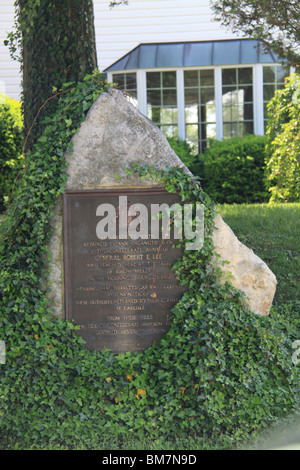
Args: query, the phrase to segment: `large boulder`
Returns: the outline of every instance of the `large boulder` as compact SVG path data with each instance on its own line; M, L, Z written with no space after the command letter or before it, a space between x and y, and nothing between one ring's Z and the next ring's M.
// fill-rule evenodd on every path
M218 213L215 219L215 229L213 233L213 239L215 251L219 256L220 261L228 261L229 263L222 263L222 269L225 275L224 280L227 277L235 287L244 293L245 297L245 302L250 310L258 314L265 315L269 313L273 300L276 289L277 281L275 275L263 261L250 249L240 242L228 225L224 221Z
M101 94L89 111L85 120L72 140L73 146L73 153L65 155L68 161L66 190L75 190L114 188L131 188L152 187L156 185L153 181L142 180L123 172L131 163L148 164L160 169L167 167L179 166L189 171L170 147L161 130L132 106L120 91L112 88L109 92ZM221 259L229 261L230 264L224 266L225 271L231 271L234 277L233 284L243 292L249 307L253 312L264 315L269 313L276 286L276 278L265 263L239 241L220 216L217 216L214 237L216 252L220 254ZM49 248L52 256L50 278L52 285L50 296L55 313L59 316L64 317L64 287L62 202L58 201L53 220L54 231ZM116 178L116 173L123 178Z

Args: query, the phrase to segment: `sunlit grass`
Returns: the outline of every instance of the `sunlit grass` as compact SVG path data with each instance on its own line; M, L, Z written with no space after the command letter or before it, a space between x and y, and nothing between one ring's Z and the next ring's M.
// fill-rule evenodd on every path
M236 204L230 205L226 204L218 206L220 213L225 221L232 229L241 242L253 250L270 268L276 276L278 283L274 301L276 305L288 302L300 302L300 203L289 204Z

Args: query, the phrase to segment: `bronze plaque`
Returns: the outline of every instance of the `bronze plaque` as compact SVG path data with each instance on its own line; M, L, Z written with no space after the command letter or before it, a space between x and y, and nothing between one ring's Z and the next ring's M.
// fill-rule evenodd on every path
M159 238L153 239L151 231L151 204L167 204L171 207L175 203L181 202L179 196L157 189L127 190L69 191L64 196L64 243L65 265L65 302L67 319L72 319L80 328L79 333L87 343L86 347L91 350L108 348L114 353L133 351L143 351L152 345L154 341L159 342L170 326L170 312L181 297L184 289L177 281L172 267L183 251L179 248L175 248L174 231L167 235L160 230ZM120 199L121 195L127 202L128 211L135 204L142 204L148 209L148 232L143 238L130 238L127 232L128 224L137 217L128 217L121 222L119 215ZM106 213L99 211L99 206L105 209L104 203L114 208L116 215L115 238L99 239L98 225ZM137 233L141 226L141 222L137 226Z

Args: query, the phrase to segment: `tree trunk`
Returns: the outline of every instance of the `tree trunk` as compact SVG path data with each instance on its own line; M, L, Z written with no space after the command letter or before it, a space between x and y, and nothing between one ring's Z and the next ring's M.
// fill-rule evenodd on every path
M42 0L38 2L31 2L30 7L26 0L19 0L20 15L22 36L23 80L22 85L25 137L31 129L27 145L27 149L31 147L42 131L40 122L43 115L51 115L55 107L55 100L51 100L39 115L39 119L33 123L44 102L52 95L53 87L59 89L65 82L77 82L83 79L86 74L91 73L97 66L95 39L93 4L92 0Z

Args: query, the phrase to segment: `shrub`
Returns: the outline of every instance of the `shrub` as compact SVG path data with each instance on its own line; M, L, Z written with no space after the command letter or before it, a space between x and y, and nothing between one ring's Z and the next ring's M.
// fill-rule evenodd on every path
M22 147L22 129L23 127L20 103L13 99L5 97L3 104L0 104L0 212L4 210L6 197L10 198L15 179L18 173L23 166Z
M300 75L294 74L287 81L285 88L276 92L268 107L268 124L266 133L268 137L266 173L270 185L271 197L271 202L294 202L300 200L300 98Z
M187 167L192 171L191 167L192 168L195 162L195 156L193 153L192 147L190 145L186 140L182 140L178 138L171 137L167 137L168 142L176 154Z
M269 197L264 174L266 137L262 136L249 135L242 138L235 138L224 141L214 141L208 149L203 154L198 157L198 175L202 180L202 186L212 199L218 203L255 203L268 201Z

